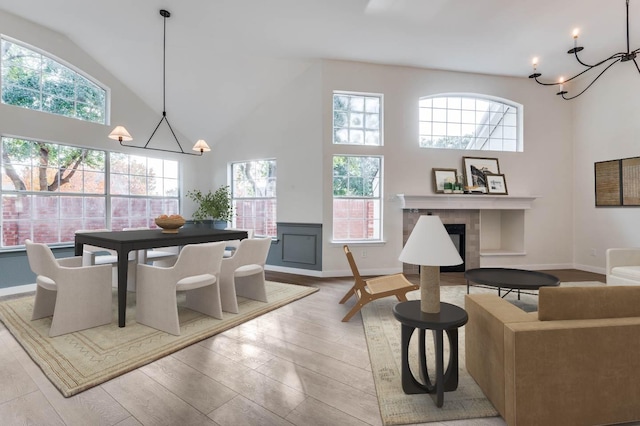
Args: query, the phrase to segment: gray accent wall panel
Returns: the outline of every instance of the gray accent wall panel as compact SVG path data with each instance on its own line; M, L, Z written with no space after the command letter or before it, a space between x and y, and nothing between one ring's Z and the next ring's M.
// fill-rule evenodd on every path
M277 223L277 240L272 244L267 261L268 265L314 270L322 270L322 224L300 223L283 223Z

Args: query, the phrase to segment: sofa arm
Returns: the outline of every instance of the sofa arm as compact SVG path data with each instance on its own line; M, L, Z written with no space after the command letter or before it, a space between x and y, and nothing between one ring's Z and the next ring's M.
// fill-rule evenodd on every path
M465 328L465 361L466 369L478 384L484 393L504 418L505 412L504 353L504 323L536 321L536 316L525 312L495 294L474 294L465 296L465 308L469 318Z
M606 250L606 274L610 276L612 268L620 266L640 266L640 248L611 248Z
M538 321L526 323L510 323L505 325L505 419L508 425L574 425L623 423L640 419L640 356L640 317L626 318L550 321Z

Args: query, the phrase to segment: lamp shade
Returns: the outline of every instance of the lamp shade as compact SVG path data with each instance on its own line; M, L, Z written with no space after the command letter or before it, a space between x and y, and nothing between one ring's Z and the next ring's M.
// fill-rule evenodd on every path
M133 139L126 129L122 126L116 126L113 130L108 136L111 139L117 140L121 142L124 141L130 141Z
M201 139L196 142L192 149L195 151L204 152L209 152L210 150L210 148L206 142L202 139Z
M439 217L431 215L422 215L419 219L411 233L398 259L405 263L428 266L448 266L461 264L463 261Z

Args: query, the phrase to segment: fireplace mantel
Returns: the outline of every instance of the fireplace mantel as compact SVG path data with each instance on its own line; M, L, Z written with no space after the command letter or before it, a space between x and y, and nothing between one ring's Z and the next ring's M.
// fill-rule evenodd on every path
M533 201L539 197L533 196L501 195L471 194L447 194L415 195L397 194L398 199L400 200L402 209L447 209L470 210L516 210L531 209Z

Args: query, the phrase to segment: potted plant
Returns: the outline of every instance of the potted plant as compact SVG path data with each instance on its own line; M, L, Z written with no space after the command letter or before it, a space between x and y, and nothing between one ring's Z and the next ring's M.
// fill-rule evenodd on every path
M214 192L209 191L205 195L199 190L192 190L187 192L186 196L199 205L197 209L192 216L195 222L201 222L205 220L212 219L214 228L222 229L226 228L227 222L232 219L233 211L231 200L230 186L221 186Z

